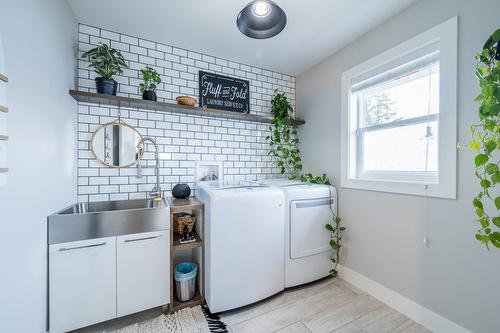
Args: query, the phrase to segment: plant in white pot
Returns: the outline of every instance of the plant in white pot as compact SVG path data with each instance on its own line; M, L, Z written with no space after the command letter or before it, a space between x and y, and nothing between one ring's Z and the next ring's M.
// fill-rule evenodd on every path
M139 84L140 92L142 93L143 99L148 100L157 101L156 89L161 80L160 76L155 69L149 66L147 66L139 72L140 73L144 82Z
M81 57L90 61L89 67L93 68L94 70L99 76L95 78L97 93L112 95L116 95L118 84L113 78L113 75L122 74L124 69L128 67L122 54L117 50L110 47L107 44L101 43L98 46L83 53Z

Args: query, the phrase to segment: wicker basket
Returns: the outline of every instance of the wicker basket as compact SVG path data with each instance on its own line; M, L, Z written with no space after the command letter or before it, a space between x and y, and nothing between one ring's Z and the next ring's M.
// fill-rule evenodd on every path
M195 106L196 102L197 102L196 99L193 98L188 96L178 96L176 99L177 103L182 105Z
M173 231L179 234L183 234L185 228L187 225L189 233L190 232L192 232L194 225L196 221L196 217L186 213L175 213L174 216L173 227Z

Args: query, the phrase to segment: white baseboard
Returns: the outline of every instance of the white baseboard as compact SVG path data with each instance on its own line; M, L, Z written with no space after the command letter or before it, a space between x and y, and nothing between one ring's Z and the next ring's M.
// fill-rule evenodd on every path
M339 266L339 277L367 293L425 327L435 333L473 333L461 326L432 311L413 301L380 284L353 270L344 266Z

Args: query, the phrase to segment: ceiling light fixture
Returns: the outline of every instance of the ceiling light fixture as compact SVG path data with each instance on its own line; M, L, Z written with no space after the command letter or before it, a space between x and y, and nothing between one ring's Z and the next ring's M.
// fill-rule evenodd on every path
M265 16L269 13L271 9L269 3L266 1L257 1L256 3L252 5L252 10L255 15L260 16Z
M260 39L270 38L280 33L286 25L287 19L286 15L282 9L275 3L269 0L254 0L246 5L240 12L237 18L237 27L242 33L251 38Z

